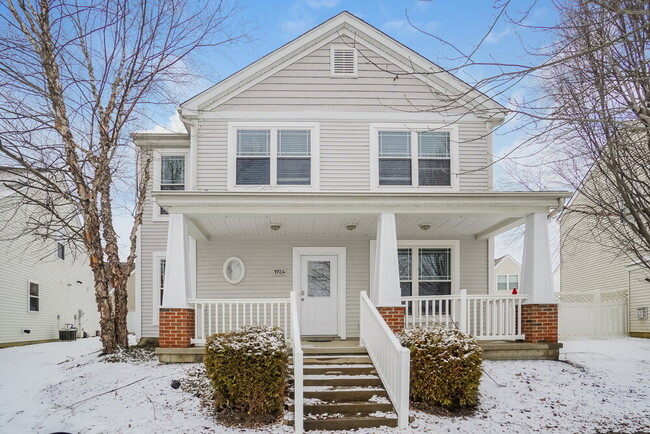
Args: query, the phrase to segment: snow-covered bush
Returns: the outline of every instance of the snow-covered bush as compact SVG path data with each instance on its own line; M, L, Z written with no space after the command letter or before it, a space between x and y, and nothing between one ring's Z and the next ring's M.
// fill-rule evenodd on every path
M410 350L410 390L411 400L429 405L453 409L461 407L477 405L478 401L480 379L482 372L482 350L475 339L456 330L451 330L434 327L415 327L404 331L398 335L401 344Z
M232 332L212 335L207 340L204 361L207 375L215 391L215 403L218 408L240 411L253 415L277 413L283 409L288 363L288 353L281 329L262 326L251 326Z

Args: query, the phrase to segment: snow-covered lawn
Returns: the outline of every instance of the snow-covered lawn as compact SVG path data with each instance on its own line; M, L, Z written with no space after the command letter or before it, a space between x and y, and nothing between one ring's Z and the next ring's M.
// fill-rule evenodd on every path
M38 432L47 433L58 431L104 433L216 432L220 433L243 432L218 425L200 412L198 398L169 386L173 379L181 379L196 365L158 365L155 361L136 364L101 362L98 356L100 345L96 338L74 341L0 349L0 433ZM650 340L628 339L566 342L561 358L567 362L531 361L485 362L485 370L494 380L484 374L481 385L481 407L472 417L444 418L413 411L414 420L410 432L604 432L608 431L627 432L650 431ZM289 427L275 426L262 431L269 432L290 431ZM378 432L392 431L384 428Z

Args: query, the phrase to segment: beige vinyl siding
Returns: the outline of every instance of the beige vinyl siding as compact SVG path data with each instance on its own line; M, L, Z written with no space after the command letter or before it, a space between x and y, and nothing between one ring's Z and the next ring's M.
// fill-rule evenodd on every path
M650 319L646 319L642 320L637 318L637 308L646 307L650 316L650 283L644 279L650 278L650 272L642 268L638 268L629 271L629 277L629 329L630 333L650 333Z
M217 239L213 241L197 241L197 298L265 298L288 297L293 285L293 247L346 247L347 325L347 336L358 336L359 318L359 292L369 290L369 242L363 239L297 239L285 238L272 240L266 239ZM225 260L232 256L240 257L245 264L246 272L244 279L238 284L232 285L224 280L222 268ZM286 268L287 274L282 277L275 277L272 271L276 268Z
M31 214L32 206L23 206L17 210L18 203L14 197L5 197L0 202L0 344L5 343L58 339L58 329L68 323L78 325L75 315L82 309L81 328L93 337L99 328L99 316L95 299L93 276L84 253L74 256L67 245L64 259L58 259L56 251L57 242L53 240L43 240L34 236L24 234L25 223ZM39 284L39 312L29 312L28 281ZM30 329L30 334L22 332Z
M460 289L467 289L468 294L488 294L488 268L490 264L488 245L487 240L460 240Z
M596 240L592 230L593 222L576 214L568 214L563 216L560 223L561 247L561 292L623 290L627 289L627 272L625 268L630 262L628 258L610 248L604 246ZM574 204L580 204L585 198L581 194L574 200Z
M315 118L305 122L318 122L320 126L320 191L334 192L341 191L370 191L370 166L371 158L377 158L370 155L370 126L373 120L320 120ZM197 190L222 191L227 190L227 172L228 122L223 120L204 119L199 122L197 145L198 162L197 179ZM488 171L487 140L485 136L485 123L477 122L462 122L458 124L459 132L459 149L460 191L489 191ZM265 119L255 120L263 124ZM270 123L278 120L265 120Z
M249 110L264 111L272 107L276 110L285 110L350 111L377 111L386 112L426 110L439 103L439 99L428 85L413 75L404 74L404 70L368 48L345 37L339 37L289 65L227 101L213 109L218 111L231 110ZM344 44L359 48L357 78L330 77L330 46Z
M143 217L143 224L141 228L141 258L140 262L141 284L141 332L143 337L154 337L158 336L158 326L153 324L153 293L154 275L153 256L154 252L165 252L167 243L168 223L165 221L153 221L153 214L154 204L150 198L148 198Z

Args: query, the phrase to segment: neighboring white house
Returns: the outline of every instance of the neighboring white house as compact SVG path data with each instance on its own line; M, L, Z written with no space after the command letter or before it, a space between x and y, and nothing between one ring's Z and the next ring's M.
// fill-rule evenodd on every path
M512 293L513 289L519 290L521 277L521 266L511 255L507 254L499 258L494 261L494 272L496 280L496 284L495 288L497 293Z
M650 337L650 321L643 313L650 309L650 283L644 279L649 273L641 267L631 264L631 260L622 253L608 246L603 234L596 229L594 221L582 215L574 213L566 213L560 216L561 256L560 268L561 277L559 298L563 304L572 303L575 309L566 315L567 322L581 319L576 315L579 309L586 323L591 323L593 318L594 325L583 332L584 337L609 337L629 332L629 336ZM569 202L571 206L578 207L588 204L588 200L578 189ZM562 312L560 312L560 325L562 331ZM596 312L591 315L590 310Z
M248 299L244 314L261 315L254 301L286 298L293 289L300 295L300 330L303 335L359 337L360 292L367 291L376 306L391 307L418 296L459 294L462 288L475 295L493 294L493 237L519 224L526 223L526 243L520 287L530 303L553 303L546 214L562 205L566 192L502 192L493 190L492 129L503 122L506 109L420 55L345 11L182 104L178 112L188 132L180 134L138 133L133 138L141 152L153 152L153 181L139 238L135 302L140 316L139 337L158 337L159 306L170 308L209 305L210 300ZM416 109L440 105L440 93L466 93L466 107L438 113ZM226 318L207 317L196 329L201 333ZM413 67L420 72L437 72L400 75Z
M20 205L20 198L2 183L0 187L0 277L0 345L59 339L59 329L71 324L78 329L78 335L84 331L93 336L99 328L99 316L95 300L93 276L86 260L82 257L74 257L67 242L40 239L33 235L23 233L27 220L32 216L33 206ZM0 169L2 179L9 179L4 170Z

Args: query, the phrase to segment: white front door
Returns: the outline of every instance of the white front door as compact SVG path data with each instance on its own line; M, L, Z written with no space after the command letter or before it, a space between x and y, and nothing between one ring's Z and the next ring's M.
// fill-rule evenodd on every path
M334 336L338 334L338 257L331 255L302 255L300 259L300 290L299 295L301 299L300 308L300 326L302 335Z

